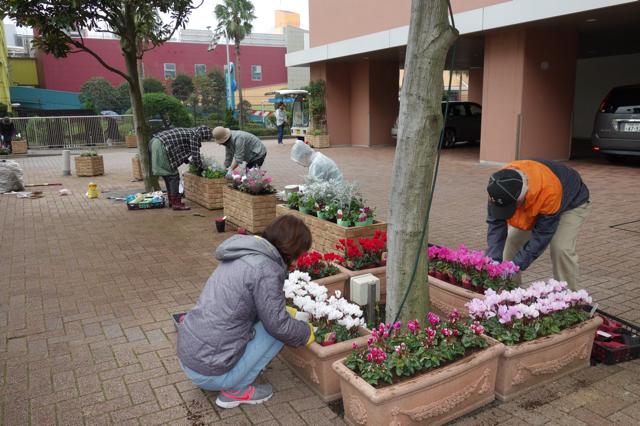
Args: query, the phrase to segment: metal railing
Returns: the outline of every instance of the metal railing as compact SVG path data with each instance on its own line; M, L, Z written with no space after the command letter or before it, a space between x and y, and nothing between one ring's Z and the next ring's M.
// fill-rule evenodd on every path
M29 149L50 149L119 146L125 145L125 138L134 128L132 115L100 115L96 116L22 117L16 117L11 119L15 125L17 134L27 140Z

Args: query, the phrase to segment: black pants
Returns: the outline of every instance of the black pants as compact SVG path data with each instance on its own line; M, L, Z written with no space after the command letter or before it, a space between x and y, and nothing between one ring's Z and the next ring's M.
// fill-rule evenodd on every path
M179 193L180 176L177 173L176 175L162 176L165 182L166 187L168 195L172 196L173 195L178 195Z
M247 170L253 168L257 167L260 168L263 164L265 160L266 156L266 154L263 156L258 158L258 159L248 162L246 168Z

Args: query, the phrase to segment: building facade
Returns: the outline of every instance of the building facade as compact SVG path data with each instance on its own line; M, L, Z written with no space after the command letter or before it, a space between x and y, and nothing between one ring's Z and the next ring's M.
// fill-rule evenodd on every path
M520 158L535 157L562 160L569 158L573 142L590 134L594 116L600 102L611 88L618 85L638 83L637 68L640 58L640 2L628 0L451 0L456 27L461 35L456 43L456 61L451 68L468 74L468 99L483 104L480 160L486 162L505 162ZM309 48L287 54L286 66L311 66L311 79L326 80L327 123L332 144L370 146L395 144L389 131L398 113L399 73L404 64L411 0L368 0L365 8L363 0L309 0L310 25Z

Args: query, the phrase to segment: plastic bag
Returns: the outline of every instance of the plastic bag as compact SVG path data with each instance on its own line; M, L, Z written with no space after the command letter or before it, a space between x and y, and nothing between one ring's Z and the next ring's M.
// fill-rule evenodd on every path
M0 160L0 193L15 191L24 191L23 173L21 167L17 162L9 160Z

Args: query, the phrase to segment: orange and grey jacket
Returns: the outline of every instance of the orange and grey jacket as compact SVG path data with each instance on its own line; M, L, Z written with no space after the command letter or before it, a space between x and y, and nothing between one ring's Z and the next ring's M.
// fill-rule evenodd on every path
M557 229L562 213L580 206L589 201L589 191L578 172L558 162L537 159L535 160L520 160L509 163L505 167L520 170L527 178L528 189L523 204L519 206L513 216L506 221L494 219L489 213L487 219L488 226L487 239L488 246L487 255L493 259L501 261L507 235L507 224L519 229L532 231L531 238L520 250L512 260L522 270L526 270L530 264L542 254L549 244Z

